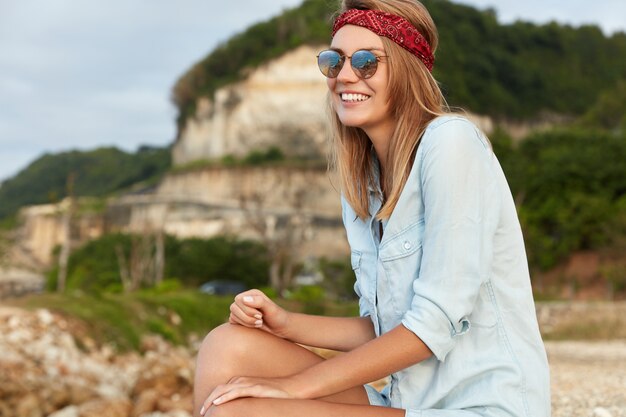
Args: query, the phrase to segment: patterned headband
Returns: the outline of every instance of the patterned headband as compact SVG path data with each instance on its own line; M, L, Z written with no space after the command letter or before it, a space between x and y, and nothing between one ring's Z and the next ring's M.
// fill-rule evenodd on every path
M430 46L422 34L407 20L403 17L377 10L371 10L349 9L338 17L334 23L332 31L332 37L343 26L349 24L363 27L377 34L377 35L386 37L418 57L431 72L434 65L434 58Z

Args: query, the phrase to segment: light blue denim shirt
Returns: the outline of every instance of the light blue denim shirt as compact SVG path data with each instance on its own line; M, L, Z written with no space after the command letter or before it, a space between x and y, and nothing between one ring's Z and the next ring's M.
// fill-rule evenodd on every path
M382 241L379 237L379 223L374 217L381 205L380 194L375 188L370 191L370 217L361 220L342 197L343 219L349 241L361 316L370 316L377 336L402 325L417 335L434 353L429 359L391 375L391 382L375 402L407 410L406 415L412 417L438 417L503 416L550 417L550 391L548 362L537 324L522 233L511 193L502 170L486 138L471 122L459 116L449 115L436 118L428 126L419 145L411 172L391 217L385 222Z

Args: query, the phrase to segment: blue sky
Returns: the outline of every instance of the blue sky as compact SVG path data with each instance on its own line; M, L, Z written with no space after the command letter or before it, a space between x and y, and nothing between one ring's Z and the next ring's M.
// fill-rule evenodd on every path
M0 0L0 181L15 174L45 152L58 152L73 149L93 149L100 146L116 146L132 152L141 144L166 145L174 140L176 111L170 101L171 86L183 72L213 49L217 43L246 28L251 23L269 18L285 8L298 5L301 0L239 0L231 2L212 0L182 0L177 2L162 0ZM501 21L509 22L520 19L543 23L554 20L575 25L590 23L600 25L607 35L617 30L626 31L626 0L600 0L592 4L581 0L463 0L459 2L483 8L495 8Z

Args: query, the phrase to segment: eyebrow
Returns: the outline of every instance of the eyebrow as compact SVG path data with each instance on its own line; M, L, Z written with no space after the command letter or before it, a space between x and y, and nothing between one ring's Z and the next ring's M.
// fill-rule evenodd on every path
M356 50L361 50L378 51L384 53L385 53L385 50L381 48L377 47L367 47L363 48L359 48ZM345 52L340 48L334 47L330 47L329 49L340 53L341 54L345 54Z

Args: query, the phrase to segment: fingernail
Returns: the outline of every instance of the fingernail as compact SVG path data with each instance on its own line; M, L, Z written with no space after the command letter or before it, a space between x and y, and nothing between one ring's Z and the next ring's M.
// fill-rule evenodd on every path
M262 315L260 314L255 314L254 317L260 320L262 319Z
M251 296L244 296L243 299L243 301L247 302L251 302L253 301L253 297Z
M221 403L222 399L221 397L216 399L212 402L215 404L217 404Z
M259 326L258 327L262 326L262 322L263 324L262 320L258 320L255 322L255 326Z
M200 412L201 415L204 415L205 411L205 407L203 406L202 405Z

